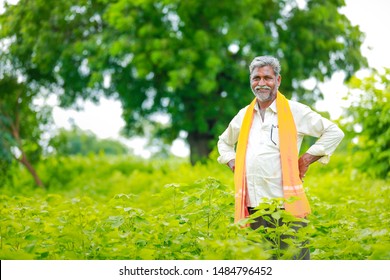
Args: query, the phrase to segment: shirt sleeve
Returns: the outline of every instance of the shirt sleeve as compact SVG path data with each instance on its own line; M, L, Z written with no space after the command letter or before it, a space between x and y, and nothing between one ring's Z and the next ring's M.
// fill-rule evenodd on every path
M327 164L329 161L331 156L343 138L344 134L342 130L335 124L312 110L306 105L300 104L299 111L296 115L298 116L296 122L298 133L311 136L318 138L317 140L306 152L312 155L322 157L318 160L320 163Z
M227 128L219 137L217 145L218 151L220 155L217 159L219 163L224 164L228 163L230 160L235 159L236 154L235 149L235 144L237 143L244 114L246 108L244 108L235 116L229 124Z

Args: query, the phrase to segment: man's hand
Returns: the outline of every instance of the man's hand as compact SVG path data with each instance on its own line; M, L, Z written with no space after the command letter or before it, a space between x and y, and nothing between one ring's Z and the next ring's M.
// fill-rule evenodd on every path
M321 156L316 156L306 153L300 157L298 161L299 175L301 180L303 181L303 179L310 165L311 164L321 158Z
M235 159L231 160L227 163L227 164L230 169L234 172L235 170Z

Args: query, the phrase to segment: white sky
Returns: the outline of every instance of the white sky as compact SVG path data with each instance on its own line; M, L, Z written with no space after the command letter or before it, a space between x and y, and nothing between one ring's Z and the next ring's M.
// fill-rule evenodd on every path
M351 20L352 24L360 26L361 31L366 34L365 42L362 48L362 52L368 59L370 66L375 68L390 67L390 56L389 52L390 46L387 29L390 27L390 0L346 0L346 7L341 10ZM86 102L83 111L77 112L73 110L64 110L58 107L54 107L53 112L53 117L57 127L62 127L69 128L70 124L69 119L73 119L80 128L86 130L90 130L96 134L99 138L119 138L119 132L123 126L124 122L121 117L121 106L118 101L103 99L98 107L90 102ZM342 73L335 73L332 79L321 86L324 96L324 101L318 102L316 109L320 111L330 111L332 119L338 118L342 112L342 108L348 105L341 98L345 96L347 90L342 81L343 77ZM127 142L131 147L135 149L136 154L146 157L150 156L150 152L145 149L146 140L139 138ZM178 140L173 143L171 151L178 156L187 156L189 153L188 148L183 141ZM1 5L4 0L0 0Z
M370 67L380 69L384 67L390 68L390 56L389 52L390 42L387 29L390 25L390 0L345 0L346 6L341 11L349 18L353 25L358 25L363 33L365 33L365 40L361 50L364 56L366 56ZM324 94L324 100L317 103L316 109L320 111L330 111L332 119L338 118L342 112L343 108L348 107L348 102L341 99L347 94L347 89L343 83L343 74L339 73L335 73L332 80L322 85L321 89Z

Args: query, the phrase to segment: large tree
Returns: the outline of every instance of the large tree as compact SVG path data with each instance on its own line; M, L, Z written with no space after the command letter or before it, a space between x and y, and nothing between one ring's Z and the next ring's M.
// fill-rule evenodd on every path
M362 34L339 10L344 4L344 0L307 0L305 6L300 8L295 0L190 0L186 1L174 0L78 0L36 1L20 0L17 5L6 7L6 11L0 18L2 42L7 42L7 55L12 56L12 64L30 81L35 81L42 85L59 87L62 106L71 106L80 98L96 100L103 94L117 97L123 104L123 117L126 122L126 134L131 135L142 133L145 122L156 122L156 113L164 113L170 116L170 124L155 134L171 141L184 131L190 146L192 163L207 156L215 144L215 140L240 107L248 103L252 97L249 88L248 64L254 56L266 54L275 55L281 60L283 80L281 89L289 98L293 95L297 98L312 103L322 95L317 89L307 93L302 86L302 81L311 78L322 81L336 71L345 71L348 77L367 63L360 53Z

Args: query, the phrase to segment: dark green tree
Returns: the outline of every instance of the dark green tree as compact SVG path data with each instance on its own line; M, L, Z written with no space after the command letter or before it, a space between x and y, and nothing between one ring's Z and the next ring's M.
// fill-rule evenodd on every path
M61 88L60 97L63 106L71 106L79 98L98 100L101 95L114 96L122 102L127 135L142 134L145 121L156 124L156 113L167 114L170 118L170 126L156 134L171 141L184 131L191 149L191 159L193 163L207 156L215 144L216 137L221 133L238 109L247 104L253 97L249 89L248 65L254 56L266 54L275 55L281 60L283 80L281 91L289 97L294 96L311 104L322 96L317 88L309 93L303 89L302 80L314 77L318 82L328 78L336 71L344 71L348 78L366 63L359 50L363 39L361 32L338 10L345 5L343 0L307 0L305 7L298 7L296 0L228 0L224 1L202 0L152 0L82 0L34 1L20 0L17 5L7 7L5 12L0 18L0 39L8 41L8 53L12 58L12 66L20 71L28 81L36 81L41 85Z
M4 176L7 170L11 165L12 161L15 160L27 168L29 172L33 177L36 184L40 187L44 187L43 183L33 165L40 159L42 152L42 148L40 143L42 132L42 126L48 123L50 110L47 108L39 108L34 107L32 100L36 95L36 92L29 88L23 83L17 81L17 78L9 76L3 76L0 80L0 155L1 157L0 162L3 169L0 175Z
M387 178L390 176L390 102L390 67L381 72L373 69L371 75L361 79L355 77L349 82L351 104L346 111L345 118L349 121L346 127L347 132L355 138L356 143L352 145L352 149L355 159L354 164L358 166L362 171L366 172L374 177Z

